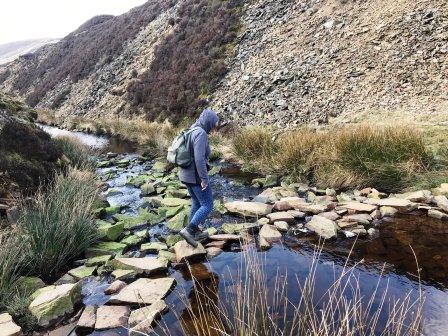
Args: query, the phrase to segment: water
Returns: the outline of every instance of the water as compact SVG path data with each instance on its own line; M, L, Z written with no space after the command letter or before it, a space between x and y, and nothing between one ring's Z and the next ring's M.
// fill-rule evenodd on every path
M384 221L378 227L380 236L370 239L357 239L351 255L351 265L357 263L355 274L359 281L364 299L369 298L379 280L379 292L387 290L388 294L387 299L404 298L409 292L412 300L417 298L420 284L418 280L414 252L419 262L421 281L421 289L425 297L424 310L424 336L448 336L448 245L448 223L415 214L411 214ZM272 289L275 276L278 271L288 278L288 297L295 303L298 299L297 281L303 281L308 274L314 259L314 246L318 240L312 235L303 233L295 234L284 234L282 244L276 245L268 251L259 253L266 262L265 269L269 287ZM216 300L224 301L225 294L235 277L242 254L234 251L240 250L230 246L222 254L209 261L193 265L191 272ZM192 276L187 269L171 269L169 274L177 280L176 289L165 299L171 310L164 315L160 326L155 329L155 334L163 335L162 329L169 329L172 335L184 335L182 327L191 330L191 322L184 307L183 296L196 308L198 304L194 295ZM326 244L317 265L316 278L316 297L320 296L332 282L336 273L340 272L356 240L340 238ZM124 169L116 169L117 175L108 181L110 187L117 191L116 195L107 197L111 204L124 204L128 206L126 213L135 213L141 201L140 189L124 184L129 176L136 176L148 170L152 162L140 163L137 155L126 155L132 162L130 166ZM234 166L225 165L221 175L213 176L212 181L216 198L249 199L261 191L247 186L253 176L241 172ZM101 305L107 301L107 296L103 295L103 290L111 280L107 279L87 281L83 287L84 303ZM215 214L209 221L208 225L218 226L225 222L243 221L243 219L230 216L222 216ZM119 329L105 332L95 332L94 335L127 335L126 330ZM166 234L162 227L156 226L150 229L151 241L158 234ZM98 171L102 174L111 169L107 168ZM104 148L110 145L102 142ZM384 321L384 313L379 321Z

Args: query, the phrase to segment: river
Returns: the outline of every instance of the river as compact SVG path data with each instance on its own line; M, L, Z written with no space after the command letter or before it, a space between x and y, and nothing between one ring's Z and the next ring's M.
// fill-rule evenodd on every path
M363 298L369 298L379 280L379 292L387 290L388 299L403 298L408 294L417 299L420 287L425 298L424 307L424 326L423 335L432 336L448 336L448 223L412 214L397 217L380 223L378 237L359 239L355 244L351 257L351 263L357 265L353 276L358 278ZM184 309L178 292L184 292L194 306L197 302L192 294L193 288L192 273L218 297L223 296L234 276L242 259L239 244L233 244L222 253L209 261L192 265L191 273L182 269L170 269L169 275L177 280L176 289L165 299L171 310L163 316L162 322L172 335L183 335L178 317L183 316L184 327L188 328L188 315ZM265 269L269 286L274 286L275 274L279 272L288 278L289 296L295 303L298 299L297 280L303 281L308 274L314 258L315 237L308 235L285 234L282 244L275 245L267 251L257 253L265 260ZM343 268L355 240L340 238L325 245L316 267L316 294L322 294L333 281L335 275ZM241 183L251 177L240 173L232 166L228 166L222 173L212 177L212 183L217 198L248 199L261 191L247 186ZM141 201L139 188L130 187L123 182L130 176L135 176L149 167L144 164L135 163L120 172L107 183L119 194L107 198L111 204L128 204L128 213L133 214ZM75 132L67 132L95 148L122 154L124 158L135 158L134 147L128 143L122 143L118 140ZM108 298L103 291L109 279L89 279L84 283L85 304L104 304ZM223 222L242 220L230 217L214 216L207 225L219 227ZM127 335L127 330L118 329L105 332L96 332L92 335ZM65 131L45 126L43 128L53 136ZM411 245L419 261L421 284L417 277L417 269ZM152 229L152 236L163 233L164 228ZM154 335L163 335L162 329L161 325L154 330ZM99 170L99 175L104 174L104 170ZM384 313L380 318L385 319Z

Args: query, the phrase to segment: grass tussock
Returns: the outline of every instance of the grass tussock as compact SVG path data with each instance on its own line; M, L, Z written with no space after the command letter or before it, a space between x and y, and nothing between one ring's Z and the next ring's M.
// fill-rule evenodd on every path
M57 145L68 159L71 166L79 169L86 170L93 170L95 166L94 160L92 155L94 154L92 149L83 143L77 138L73 136L59 136L54 139Z
M423 177L443 170L441 162L448 157L442 150L436 152L427 145L422 132L410 126L390 126L356 125L339 129L316 131L309 129L303 129L284 133L276 140L272 140L272 134L269 130L258 128L250 128L239 133L233 140L234 152L250 167L260 167L263 172L288 176L294 181L307 182L321 187L344 188L355 188L369 186L373 186L385 191L398 191L408 187Z
M98 192L96 180L91 173L70 169L66 175L58 175L47 192L40 190L31 204L25 205L18 223L18 228L27 244L27 257L32 267L31 272L49 279L65 268L73 259L80 256L96 239L96 230L93 224L91 214L92 205Z
M273 277L268 278L264 259L252 248L242 253L242 259L237 274L225 283L225 294L212 293L201 285L200 281L194 279L193 295L183 297L186 308L180 319L184 334L205 336L220 335L269 336L300 335L320 336L385 335L417 336L421 334L423 298L421 291L417 293L410 293L399 299L390 297L386 289L380 292L381 273L377 284L368 298L361 293L362 285L356 275L355 269L357 264L349 266L349 259L340 271L336 271L332 284L320 295L316 289L317 271L321 250L317 249L308 275L303 282L298 279L296 284L288 284L287 276L279 272ZM292 290L297 296L293 301L287 293ZM413 294L417 294L417 299L412 299Z

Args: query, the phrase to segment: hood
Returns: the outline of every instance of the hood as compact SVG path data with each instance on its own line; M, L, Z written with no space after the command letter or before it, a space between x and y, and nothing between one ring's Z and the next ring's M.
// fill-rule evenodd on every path
M199 127L203 128L206 132L206 133L210 133L211 130L217 125L219 121L219 117L217 116L216 112L211 109L207 108L201 114L197 120L192 126L193 127Z

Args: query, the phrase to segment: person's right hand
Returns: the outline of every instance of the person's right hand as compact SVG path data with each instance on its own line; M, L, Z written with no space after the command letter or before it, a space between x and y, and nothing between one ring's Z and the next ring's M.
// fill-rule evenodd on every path
M207 189L208 184L206 182L202 181L201 182L201 190L204 191L205 191L206 187Z

